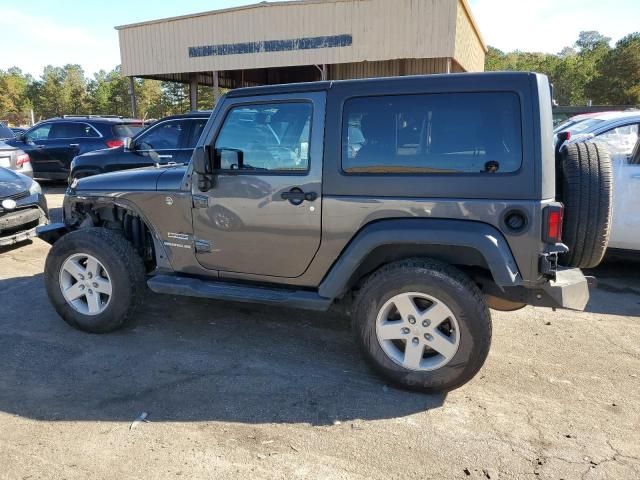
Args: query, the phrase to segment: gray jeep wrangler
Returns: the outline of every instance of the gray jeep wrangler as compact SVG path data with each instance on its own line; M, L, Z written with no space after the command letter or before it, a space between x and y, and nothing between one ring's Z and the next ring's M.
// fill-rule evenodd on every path
M476 374L487 357L491 340L491 308L508 311L530 305L583 309L589 299L588 282L577 267L595 266L601 259L607 242L611 207L610 161L597 144L579 144L554 156L550 86L546 77L528 72L442 75L269 86L234 90L221 99L206 125L189 164L115 172L79 180L70 186L64 199L64 222L39 229L40 236L53 245L46 261L45 282L51 302L64 321L86 332L104 333L121 327L143 300L146 284L153 292L326 311L334 305L345 306L352 317L355 337L372 367L399 386L426 391L448 390L461 386Z

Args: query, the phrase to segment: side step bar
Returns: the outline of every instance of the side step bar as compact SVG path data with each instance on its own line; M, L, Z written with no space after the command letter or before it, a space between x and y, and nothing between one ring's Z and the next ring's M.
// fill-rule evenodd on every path
M264 304L320 311L327 311L332 303L331 299L320 297L317 293L303 290L291 290L253 286L216 281L208 281L195 278L170 275L156 275L147 281L149 288L156 293L196 297L239 302Z

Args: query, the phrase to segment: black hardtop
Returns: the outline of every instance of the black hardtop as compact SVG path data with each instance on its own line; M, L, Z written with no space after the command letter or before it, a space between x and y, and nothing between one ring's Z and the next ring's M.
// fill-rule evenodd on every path
M455 84L457 88L464 86L466 90L479 85L485 87L493 81L500 85L511 82L517 83L533 79L537 74L530 72L480 72L478 73L464 73L417 75L397 77L385 77L361 79L326 81L272 85L240 88L230 91L226 96L230 98L252 96L322 91L327 91L337 87L356 89L364 87L388 87L400 89L410 89L427 84Z

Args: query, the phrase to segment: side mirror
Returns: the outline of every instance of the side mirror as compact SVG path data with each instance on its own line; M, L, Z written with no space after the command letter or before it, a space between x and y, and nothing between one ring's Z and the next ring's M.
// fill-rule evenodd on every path
M25 133L21 132L16 134L15 135L15 139L20 142L25 142L26 140Z
M213 172L212 163L210 154L211 150L209 146L203 146L195 149L192 156L192 160L193 168L194 172L200 175L211 175Z
M135 147L135 144L132 143L132 138L130 137L125 137L123 141L123 145L125 150L133 150L132 146L133 147Z
M244 167L244 153L241 149L225 148L215 149L215 164L217 169L228 170L242 170Z

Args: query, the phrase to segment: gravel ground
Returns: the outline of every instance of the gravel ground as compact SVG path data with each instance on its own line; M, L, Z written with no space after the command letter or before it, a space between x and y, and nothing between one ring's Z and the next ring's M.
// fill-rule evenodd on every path
M349 335L348 320L338 316L148 294L144 310L132 325L119 332L103 336L84 334L67 327L50 307L43 287L42 272L48 246L40 240L0 253L0 478L202 478L403 479L407 478L516 479L640 479L640 264L609 262L594 272L601 283L585 313L528 307L513 314L494 312L494 342L486 366L472 382L446 396L409 393L388 386L366 368ZM53 217L60 215L61 189L48 188ZM147 422L132 423L143 412L148 412Z

